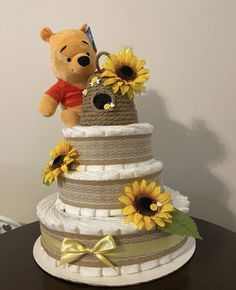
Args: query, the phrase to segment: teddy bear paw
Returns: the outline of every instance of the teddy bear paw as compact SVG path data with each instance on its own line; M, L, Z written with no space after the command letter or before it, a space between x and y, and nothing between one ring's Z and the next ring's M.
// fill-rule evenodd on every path
M46 117L51 117L55 112L58 105L58 104L53 98L46 94L44 94L41 99L39 105L39 110L42 115Z

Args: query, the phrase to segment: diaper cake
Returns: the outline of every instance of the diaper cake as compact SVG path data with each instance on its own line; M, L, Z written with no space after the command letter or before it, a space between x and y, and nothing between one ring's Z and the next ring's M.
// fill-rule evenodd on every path
M64 139L58 143L50 153L50 159L43 171L43 182L48 185L57 180L58 192L48 196L39 202L37 210L41 231L41 235L34 245L34 257L39 266L53 276L75 282L95 285L118 286L136 284L156 279L175 271L186 263L195 252L195 238L200 238L196 224L188 215L189 209L189 199L178 192L164 185L162 179L163 163L152 156L152 139L153 125L146 123L139 123L134 101L135 95L143 92L145 83L149 77L149 71L145 67L145 61L138 58L131 49L126 48L115 54L104 52L97 53L89 28L85 26L78 30L72 30L55 34L47 27L41 34L42 38L50 43L52 50L52 61L57 71L57 63L69 67L68 74L86 74L82 81L75 82L76 77L67 78L57 72L58 82L62 82L63 92L69 87L82 91L81 103L77 102L72 107L68 100L73 93L63 94L57 90L60 100L56 99L54 95L55 90L47 90L40 103L40 111L45 115L53 115L58 104L62 103L62 119L66 126L63 130ZM102 55L105 61L100 65ZM65 111L69 112L66 116Z

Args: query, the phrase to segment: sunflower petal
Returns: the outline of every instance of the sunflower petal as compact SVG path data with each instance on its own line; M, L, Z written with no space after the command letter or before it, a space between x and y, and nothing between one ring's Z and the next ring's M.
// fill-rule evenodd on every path
M164 222L168 223L172 223L172 219L163 219Z
M165 226L165 222L161 219L160 218L156 218L154 219L153 217L152 219L158 226L163 227Z
M171 214L170 214L166 212L159 211L158 213L158 217L165 219L172 219L172 218Z
M116 73L110 70L104 70L104 72L102 72L101 77L116 77L117 76Z
M72 157L72 154L74 156L75 154L75 157L78 153L76 148L74 147L72 148L71 148L68 154L68 156Z
M142 76L138 76L135 80L135 83L138 84L142 84L149 80L149 76L147 75L140 75Z
M108 60L104 62L103 67L103 68L111 71L115 71L115 65L109 60Z
M118 92L120 87L119 86L116 82L114 85L113 83L113 88L112 86L113 92L114 94Z
M127 193L126 192L126 196L133 202L134 202L135 198L134 194L132 193L133 194Z
M166 212L173 212L174 211L174 207L169 203L165 204L164 204L161 211L165 213Z
M132 68L135 73L136 75L137 73L136 66L137 62L137 58L134 54L132 58L133 59L130 59L127 65Z
M136 181L132 183L133 193L136 197L139 193L139 185L138 181Z
M110 54L109 57L112 63L116 66L120 65L119 64L119 57L118 59L117 55L113 54Z
M128 196L133 195L133 191L131 187L129 186L125 186L124 189L125 194L130 195Z
M134 214L131 214L127 216L125 220L126 225L127 224L133 222Z
M127 85L123 85L119 88L121 89L121 94L124 95L128 92L129 88L129 86Z
M132 202L128 196L124 195L123 195L119 197L119 201L123 203L128 206L129 205L133 204L132 203Z
M126 207L122 209L122 214L124 215L128 215L134 213L136 211L134 206L133 205L130 205L126 206Z
M53 159L54 159L58 156L56 152L54 151L56 150L52 150L49 152L49 156Z
M147 186L146 191L148 193L152 193L156 185L156 183L154 182L152 182Z
M143 193L147 192L146 191L147 184L146 180L142 180L140 184L140 188L139 186L140 190L140 192Z
M153 191L152 194L152 196L156 199L158 195L161 191L161 187L160 186L156 186Z
M126 57L125 61L127 65L129 64L131 59L132 59L133 55L132 51L128 48L127 50L126 48Z
M133 221L135 225L139 225L138 224L143 217L143 215L138 212L137 211L134 215Z
M67 164L68 164L74 160L68 156L65 156L63 162Z
M68 168L66 164L64 164L61 166L61 170L63 173L67 173L68 172Z
M55 178L58 178L56 177L62 173L62 172L61 168L56 168L56 169L52 171L52 175L53 174Z
M130 88L127 93L130 100L132 100L134 96L134 92L132 88Z
M118 81L117 77L109 77L111 78L107 78L104 82L105 87L106 86L116 83Z
M141 219L138 224L137 227L138 230L142 230L142 229L144 225L145 224L143 219Z
M157 195L157 198L159 202L164 203L169 203L171 198L169 193L163 192L165 193L161 193Z
M145 64L145 60L139 59L137 61L136 68L138 72L140 69L142 69L142 68Z
M138 70L137 75L139 76L144 74L148 74L149 73L149 69L144 68L140 68L142 69Z
M149 216L144 216L145 227L147 231L151 231L149 230L153 229L154 225L154 223Z
M55 180L54 176L50 176L47 181L47 182L49 185Z
M137 84L137 82L133 88L134 91L138 93L141 93L145 91L145 87L141 84Z

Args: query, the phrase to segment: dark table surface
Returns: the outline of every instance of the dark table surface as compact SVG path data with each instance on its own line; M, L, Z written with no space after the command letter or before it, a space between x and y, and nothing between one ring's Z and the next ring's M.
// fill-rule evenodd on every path
M136 289L138 290L145 289L168 290L166 289L197 290L203 289L210 290L225 290L236 290L236 234L230 231L218 226L202 220L196 219L203 241L197 241L197 246L195 254L189 262L176 272L157 280L147 283L126 287L117 287L116 289ZM33 245L40 233L38 221L1 235L0 236L0 290L62 290L95 289L95 287L81 284L76 284L55 278L46 273L38 267L33 258L32 251ZM109 289L106 287L100 287L97 289Z

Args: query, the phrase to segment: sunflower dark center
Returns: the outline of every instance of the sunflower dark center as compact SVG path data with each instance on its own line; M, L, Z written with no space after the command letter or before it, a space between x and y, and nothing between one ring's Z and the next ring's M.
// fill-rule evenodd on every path
M138 211L143 215L151 216L155 214L157 212L151 210L150 207L151 203L152 204L156 202L151 198L150 197L145 195L141 195L136 199L136 203L135 206Z
M65 157L64 155L60 155L58 156L54 159L52 164L51 167L53 169L59 168L63 163Z
M119 68L118 67L117 74L121 79L123 79L129 81L135 79L136 75L135 71L129 66L125 65L124 65Z

